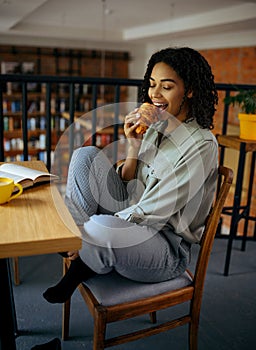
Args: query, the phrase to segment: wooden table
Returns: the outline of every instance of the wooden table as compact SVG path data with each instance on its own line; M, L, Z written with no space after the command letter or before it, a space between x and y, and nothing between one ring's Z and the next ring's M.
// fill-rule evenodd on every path
M54 184L41 184L41 185L31 188L25 190L21 196L6 204L0 206L0 222L1 226L0 233L0 279L1 283L0 294L0 349L16 350L15 338L14 334L15 330L15 325L13 317L12 285L10 281L8 262L8 258L19 256L27 256L39 254L57 253L61 251L76 250L81 248L81 242L80 232L68 210L62 198ZM33 161L31 162L22 162L22 164L39 170L47 171L45 165L39 161Z

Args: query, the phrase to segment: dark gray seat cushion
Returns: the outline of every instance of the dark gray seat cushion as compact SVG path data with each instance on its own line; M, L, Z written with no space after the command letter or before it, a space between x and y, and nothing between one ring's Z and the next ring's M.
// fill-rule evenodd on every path
M149 297L163 293L171 290L175 290L189 285L193 282L187 271L180 276L172 280L156 283L143 283L132 281L128 279L123 277L115 272L111 272L111 273L103 275L98 275L88 280L84 283L92 292L100 304L104 305L109 306L130 301L137 300L147 297Z

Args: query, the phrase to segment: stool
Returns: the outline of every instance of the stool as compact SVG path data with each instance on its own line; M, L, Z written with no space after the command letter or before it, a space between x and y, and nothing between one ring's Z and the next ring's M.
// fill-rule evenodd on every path
M239 151L238 167L237 172L235 190L233 202L233 206L227 206L222 209L222 214L231 216L231 221L227 247L225 264L224 271L224 275L228 276L233 241L237 234L238 223L243 218L245 221L243 233L241 250L245 250L246 245L248 224L249 220L256 221L255 212L254 216L250 216L250 210L254 176L255 169L256 147L256 141L246 140L241 139L237 136L233 135L217 135L217 139L218 143L221 148L220 161L220 165L223 164L225 148L231 148ZM252 153L249 176L249 182L247 198L245 205L241 205L242 186L244 177L245 160L247 151ZM255 229L254 231L254 237L255 235Z

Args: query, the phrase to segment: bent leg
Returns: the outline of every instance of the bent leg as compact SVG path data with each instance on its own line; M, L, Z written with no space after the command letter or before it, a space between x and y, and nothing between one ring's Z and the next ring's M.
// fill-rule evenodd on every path
M68 178L65 202L75 221L78 226L82 226L93 214L97 213L112 214L124 208L128 205L128 198L126 188L109 160L104 153L95 147L89 146L80 148L74 151L69 168ZM43 295L45 299L51 303L61 303L70 298L78 284L96 274L79 258L71 261L70 267L67 273L58 284L46 290ZM66 255L66 253L61 253L61 255Z

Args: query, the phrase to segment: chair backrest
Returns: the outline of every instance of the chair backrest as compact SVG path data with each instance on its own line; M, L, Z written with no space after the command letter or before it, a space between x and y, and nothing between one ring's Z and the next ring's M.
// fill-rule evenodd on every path
M220 188L218 189L214 203L210 213L207 218L206 223L205 229L200 243L201 247L199 252L195 271L194 282L195 289L194 302L200 301L202 296L203 289L205 277L211 252L217 228L219 224L222 211L223 207L232 183L233 179L233 171L229 168L223 166L219 166L218 171L218 176L222 177L221 182Z

